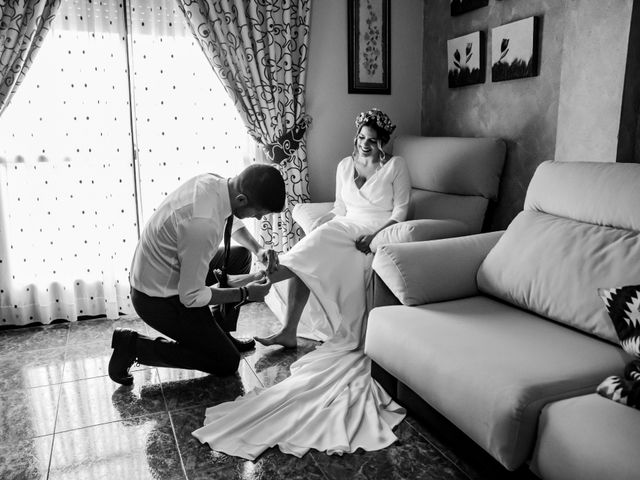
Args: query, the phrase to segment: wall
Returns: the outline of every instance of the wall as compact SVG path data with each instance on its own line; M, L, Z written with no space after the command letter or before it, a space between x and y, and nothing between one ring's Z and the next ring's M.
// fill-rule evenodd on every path
M568 3L565 26L556 148L556 159L566 161L592 161L615 162L617 156L618 134L620 124L631 15L633 0L574 0Z
M338 162L352 151L355 131L354 120L358 113L372 107L377 107L386 112L397 125L396 134L420 134L422 41L423 0L390 1L391 35L391 95L347 94L347 2L343 0L321 0L313 3L311 17L311 33L307 77L306 110L314 120L308 132L307 141L311 200L316 201L330 201L334 200L335 180L335 169Z
M597 157L589 156L590 160L615 159L615 139L619 124L632 0L490 0L488 6L457 17L450 17L449 0L428 0L425 4L422 135L494 136L506 139L508 150L498 202L490 207L485 229L503 229L522 208L527 186L537 166L544 160L579 159L571 147L583 143L591 145L590 137L597 128ZM449 90L447 81L446 40L478 30L485 30L488 46L491 42L491 28L532 15L540 16L540 56L539 75L531 78L493 83L490 75L491 52L486 50L487 79L485 83ZM556 155L556 144L562 146L559 150Z
M624 92L623 94L618 146L618 152L616 161L640 163L640 84L638 80L640 76L640 1L634 1L630 25Z

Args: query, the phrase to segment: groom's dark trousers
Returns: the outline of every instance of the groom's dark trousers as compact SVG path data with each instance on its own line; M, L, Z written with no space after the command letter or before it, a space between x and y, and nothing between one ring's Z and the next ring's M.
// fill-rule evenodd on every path
M187 308L181 303L178 296L164 297L151 297L132 288L131 295L133 305L137 313L145 323L171 340L161 337L153 338L139 334L136 343L137 362L144 365L190 369L194 369L219 375L230 375L238 369L240 354L214 316L209 306ZM227 272L232 275L249 273L251 265L251 253L241 246L231 246L227 268ZM223 248L220 248L210 263L206 285L212 285L217 282L212 271L222 266ZM234 308L235 318L226 318L226 330L234 330L239 310Z

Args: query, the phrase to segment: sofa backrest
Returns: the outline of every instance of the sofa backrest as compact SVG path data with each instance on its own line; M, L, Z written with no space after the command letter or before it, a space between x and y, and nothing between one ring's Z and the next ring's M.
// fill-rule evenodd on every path
M409 219L419 219L423 218L460 220L469 226L470 233L480 232L488 201L496 198L506 150L504 140L489 138L428 137L406 135L397 137L394 142L393 153L403 157L407 162L412 184L412 192Z
M528 188L524 209L513 221L481 265L477 276L478 286L481 291L538 314L616 343L618 339L597 292L597 288L608 288L640 283L640 164L573 162L548 162L541 163L536 171Z

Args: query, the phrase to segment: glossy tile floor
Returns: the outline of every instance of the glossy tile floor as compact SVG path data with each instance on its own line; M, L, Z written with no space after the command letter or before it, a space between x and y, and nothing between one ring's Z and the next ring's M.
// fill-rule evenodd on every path
M278 347L261 347L246 353L236 376L222 378L191 371L141 367L134 369L134 387L120 387L107 377L111 334L115 327L127 327L153 335L158 334L134 316L114 320L100 319L0 331L0 478L5 479L124 480L161 479L462 479L483 477L473 467L465 463L449 448L432 436L410 416L397 427L398 442L383 451L359 452L341 457L312 452L299 459L272 449L253 462L213 452L190 434L202 424L206 407L233 399L257 386L269 386L287 377L291 363L317 346L315 342L302 340L297 351L284 351ZM263 303L254 303L243 307L238 333L263 335L276 329L277 321Z

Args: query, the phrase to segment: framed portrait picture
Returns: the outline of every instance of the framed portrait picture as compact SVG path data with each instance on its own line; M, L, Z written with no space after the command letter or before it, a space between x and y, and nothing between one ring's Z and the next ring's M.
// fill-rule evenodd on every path
M492 57L491 76L493 82L536 76L538 72L538 18L534 16L499 26L492 29L491 53Z
M488 0L450 0L450 11L452 16L456 16L488 5Z
M451 88L461 87L479 83L484 83L485 79L484 42L484 32L478 31L463 36L447 40L448 76L448 86Z
M391 94L390 47L390 0L348 0L348 93Z

